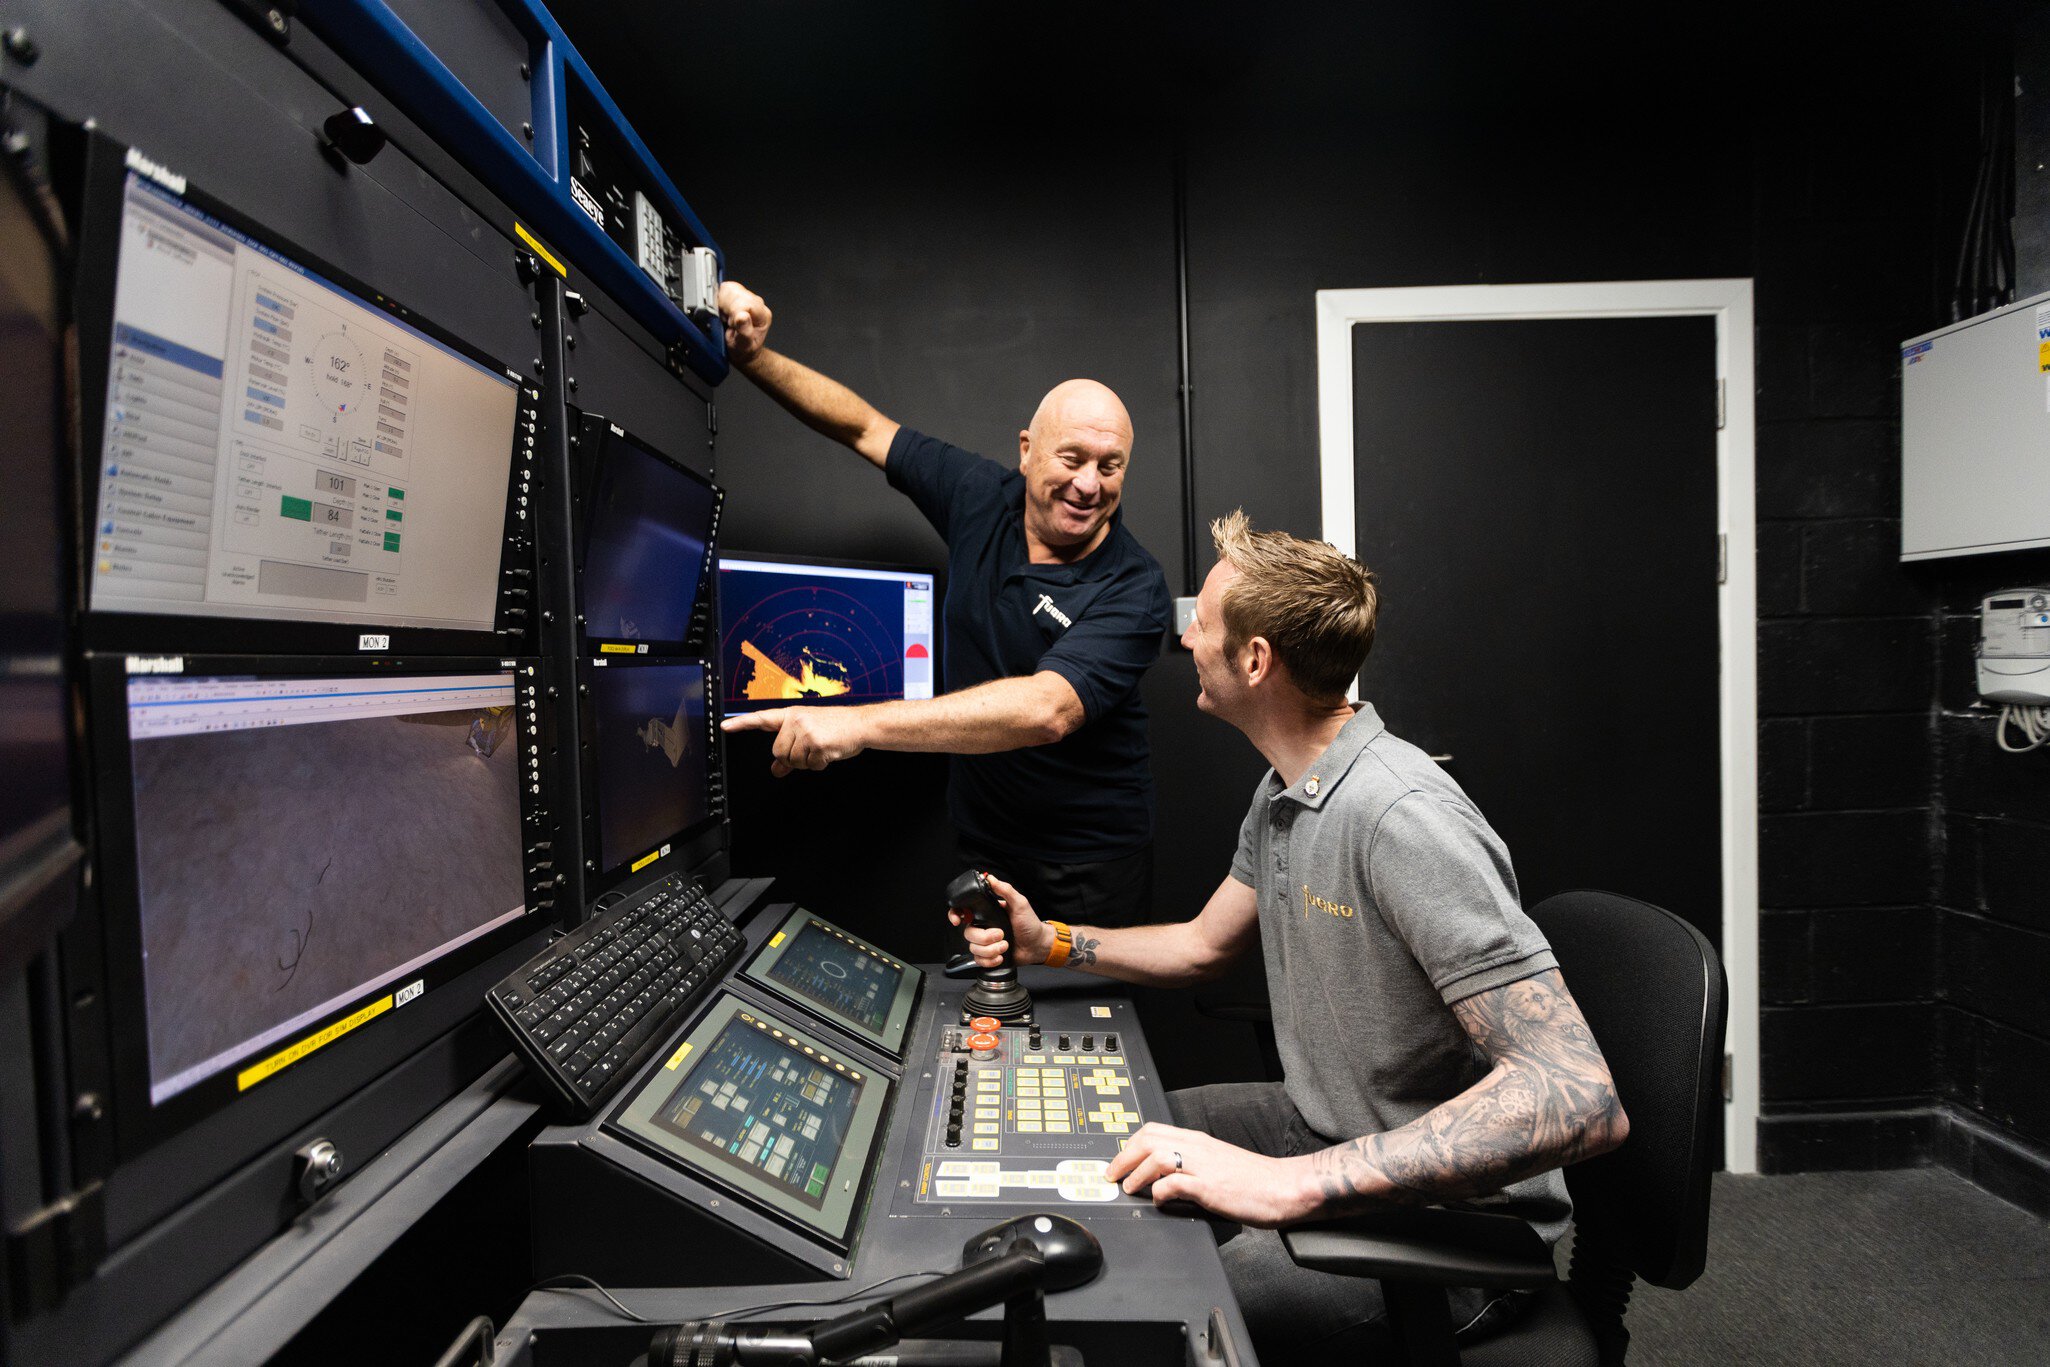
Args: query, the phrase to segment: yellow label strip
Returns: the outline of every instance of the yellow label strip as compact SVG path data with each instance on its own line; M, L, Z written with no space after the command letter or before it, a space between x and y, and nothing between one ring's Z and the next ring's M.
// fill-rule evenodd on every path
M352 1014L297 1042L276 1054L237 1073L237 1091L245 1090L347 1034L376 1017L393 1008L393 998L388 995L365 1006Z
M662 851L658 849L632 863L630 867L630 872L637 872L661 857Z
M532 234L521 224L516 221L514 226L517 235L560 275L566 277L566 268L558 258L554 255Z
M693 1047L692 1042L684 1041L665 1065L666 1070L674 1070L691 1051Z
M617 643L601 643L598 650L602 654L636 654L636 648L633 644Z
M781 930L779 930L772 935L769 943L771 947L777 946L781 944L785 938L785 933Z

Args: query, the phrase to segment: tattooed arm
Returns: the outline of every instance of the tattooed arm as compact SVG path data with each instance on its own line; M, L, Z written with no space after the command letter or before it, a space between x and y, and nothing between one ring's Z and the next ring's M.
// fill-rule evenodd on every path
M1494 1066L1480 1082L1405 1127L1341 1144L1311 1157L1317 1180L1317 1214L1337 1214L1385 1204L1434 1204L1486 1194L1522 1179L1614 1149L1626 1139L1629 1127L1604 1058L1557 969L1466 998L1451 1008L1471 1038Z
M1629 1126L1601 1053L1557 970L1464 998L1451 1009L1493 1067L1477 1084L1400 1129L1364 1137L1300 1158L1275 1159L1245 1152L1201 1133L1153 1123L1141 1128L1106 1173L1132 1192L1150 1186L1155 1201L1191 1200L1226 1218L1265 1227L1395 1205L1439 1204L1491 1193L1513 1182L1611 1150L1625 1141Z

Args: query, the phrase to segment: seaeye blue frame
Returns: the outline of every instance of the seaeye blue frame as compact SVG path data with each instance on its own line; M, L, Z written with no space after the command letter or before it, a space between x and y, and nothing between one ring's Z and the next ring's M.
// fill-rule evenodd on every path
M531 45L533 149L519 143L435 53L381 0L302 0L299 17L354 65L377 81L385 94L422 128L447 146L552 245L558 247L706 382L716 385L728 374L722 329L703 330L671 300L611 238L574 205L569 189L568 81L574 77L622 144L639 162L653 198L680 222L690 245L712 248L724 271L725 256L548 11L535 0L495 0Z

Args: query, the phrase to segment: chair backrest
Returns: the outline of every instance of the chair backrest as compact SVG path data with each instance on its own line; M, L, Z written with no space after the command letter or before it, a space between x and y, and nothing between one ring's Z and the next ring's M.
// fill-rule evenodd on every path
M1720 959L1706 939L1686 921L1649 903L1607 892L1582 890L1551 896L1528 913L1550 941L1566 981L1609 1064L1632 1130L1621 1148L1565 1170L1579 1229L1597 1234L1639 1278L1662 1287L1684 1288L1699 1276L1705 1262L1710 1184L1721 1121L1720 1077L1728 992Z

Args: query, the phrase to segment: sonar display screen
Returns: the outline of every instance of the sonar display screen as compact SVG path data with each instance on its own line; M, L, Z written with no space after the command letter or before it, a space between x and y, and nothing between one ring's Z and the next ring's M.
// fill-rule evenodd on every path
M614 870L696 830L711 818L708 759L711 742L707 721L706 666L700 661L639 665L600 662L590 671L595 733L595 780L602 870Z
M603 460L591 497L582 589L586 634L593 640L679 642L686 640L705 569L718 499L713 485L615 434L605 442Z
M882 958L826 924L815 919L809 921L793 936L769 971L768 976L832 1014L843 1017L871 1032L880 1030L887 1019L904 975L903 966Z
M800 704L856 704L934 696L933 575L929 572L721 557L718 578L724 706L729 713Z
M822 1210L832 1173L845 1146L864 1084L859 1075L828 1061L748 1013L740 1012L719 1032L653 1121L658 1127L725 1164L746 1168L812 1210Z

